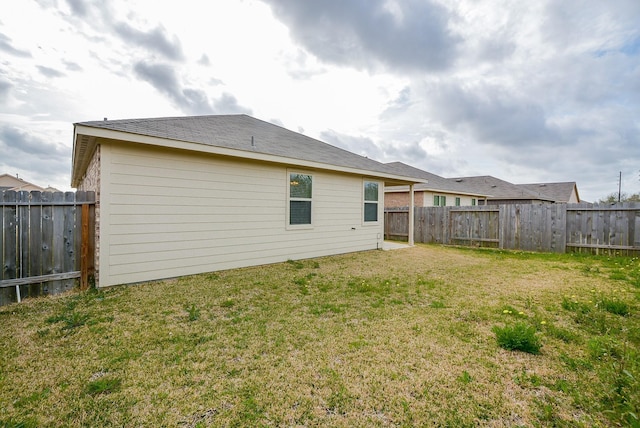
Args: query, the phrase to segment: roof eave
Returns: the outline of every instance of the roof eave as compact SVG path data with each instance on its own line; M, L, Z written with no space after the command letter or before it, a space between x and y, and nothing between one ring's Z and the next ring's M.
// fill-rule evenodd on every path
M74 142L72 166L72 187L78 187L82 174L88 165L94 147L98 139L124 141L169 148L197 151L205 153L259 161L292 165L307 168L328 170L383 179L386 185L403 185L425 183L426 180L389 173L365 169L341 166L256 152L234 149L211 145L164 138L94 127L76 123L74 127Z
M481 198L488 198L492 195L481 193L465 191L461 191L448 189L444 189L433 187L421 187L414 189L414 191L433 192L445 193L459 195L469 196L473 196ZM400 192L408 192L409 189L405 186L393 186L384 190L389 193ZM427 181L421 184L426 184L429 182Z

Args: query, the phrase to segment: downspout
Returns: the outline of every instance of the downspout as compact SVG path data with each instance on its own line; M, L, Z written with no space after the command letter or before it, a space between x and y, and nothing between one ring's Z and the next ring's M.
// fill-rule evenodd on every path
M408 244L412 246L414 245L414 184L410 184L409 193L410 197L409 204L409 210L408 217L409 215L408 224Z

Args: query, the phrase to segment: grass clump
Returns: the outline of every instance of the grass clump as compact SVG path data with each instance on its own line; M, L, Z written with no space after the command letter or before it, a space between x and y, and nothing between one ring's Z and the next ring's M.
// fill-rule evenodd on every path
M630 313L630 308L627 303L616 298L608 298L604 297L599 301L598 305L600 308L610 313L622 316L628 316Z
M542 345L540 340L536 333L536 328L524 322L518 322L513 324L502 327L495 326L493 330L496 335L498 345L504 349L520 351L532 354L539 354Z
M107 394L111 393L116 392L121 389L122 380L116 377L110 377L104 376L92 381L87 384L86 390L87 394L94 396L102 394Z
M195 304L191 304L190 306L185 307L185 309L188 315L188 320L191 321L195 321L199 319L200 317L200 309L195 306Z
M39 426L37 422L32 419L23 420L12 418L8 418L10 419L2 420L0 418L0 428L36 428Z
M47 318L46 322L50 324L58 323L62 323L61 331L66 332L70 332L73 330L86 324L89 319L89 314L84 314L77 312L73 311L69 313L65 313Z

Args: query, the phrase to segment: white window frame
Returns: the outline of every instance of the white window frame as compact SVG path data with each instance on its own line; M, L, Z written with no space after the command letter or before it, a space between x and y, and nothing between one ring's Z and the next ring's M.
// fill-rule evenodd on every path
M375 226L379 225L381 220L380 209L381 196L382 184L380 181L369 179L363 179L361 189L362 187L362 199L361 203L362 211L362 215L361 217L363 226ZM375 183L378 187L378 196L376 201L367 201L365 198L365 188L367 183ZM365 204L369 204L376 203L376 216L377 220L373 221L365 221Z
M314 225L314 211L315 205L314 200L314 188L316 184L316 180L314 174L308 171L288 169L286 173L286 217L285 222L287 230L313 229ZM306 175L311 177L312 183L311 198L292 198L290 189L291 177L292 174ZM290 224L291 218L290 219L291 212L291 201L309 201L311 204L310 223L306 224Z

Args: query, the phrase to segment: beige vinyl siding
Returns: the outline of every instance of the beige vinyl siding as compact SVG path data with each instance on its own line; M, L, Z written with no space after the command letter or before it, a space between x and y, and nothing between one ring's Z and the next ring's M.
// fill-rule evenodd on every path
M105 286L165 278L211 271L377 248L382 242L383 224L362 227L362 176L313 170L313 224L310 229L288 230L286 213L289 171L298 169L292 166L237 160L232 158L130 144L103 143L101 193L102 199L101 262L99 285Z

